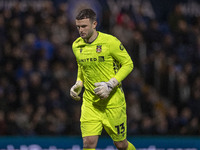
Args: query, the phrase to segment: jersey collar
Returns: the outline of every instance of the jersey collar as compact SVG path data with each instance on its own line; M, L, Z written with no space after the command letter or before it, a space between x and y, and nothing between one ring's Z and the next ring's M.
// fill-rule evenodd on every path
M97 37L91 42L87 42L83 41L86 42L84 43L91 44L95 41L96 41L96 40L98 37L100 32L98 30L97 32Z

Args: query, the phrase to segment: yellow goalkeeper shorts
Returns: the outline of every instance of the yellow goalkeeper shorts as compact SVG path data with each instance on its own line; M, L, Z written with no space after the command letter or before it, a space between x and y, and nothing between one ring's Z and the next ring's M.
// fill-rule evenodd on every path
M109 135L112 139L114 141L124 141L122 140L126 139L127 133L127 121L126 108L126 104L125 104L120 107L114 108L105 108L93 106L93 105L89 107L84 105L82 105L81 110L81 120L80 118L81 123L81 127L82 137L90 136L101 135L102 129L104 128L105 130Z

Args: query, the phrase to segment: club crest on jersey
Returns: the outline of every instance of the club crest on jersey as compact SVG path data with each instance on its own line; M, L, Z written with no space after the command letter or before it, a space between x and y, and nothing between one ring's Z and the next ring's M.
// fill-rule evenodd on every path
M97 45L96 52L99 53L102 51L102 45Z

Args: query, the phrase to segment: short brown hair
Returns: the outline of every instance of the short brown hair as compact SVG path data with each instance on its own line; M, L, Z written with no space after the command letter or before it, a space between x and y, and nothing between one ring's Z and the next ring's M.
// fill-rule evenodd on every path
M96 13L91 9L84 9L80 11L76 17L77 20L87 19L88 18L92 21L96 21Z

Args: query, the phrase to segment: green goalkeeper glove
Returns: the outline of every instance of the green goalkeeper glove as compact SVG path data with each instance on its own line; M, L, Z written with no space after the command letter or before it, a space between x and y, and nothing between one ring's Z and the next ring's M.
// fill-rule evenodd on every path
M101 98L101 99L105 99L108 98L111 92L119 83L115 78L111 78L108 82L100 82L93 84L97 87L94 89L95 94Z
M80 100L80 96L78 96L81 92L83 86L83 82L81 81L77 81L75 84L75 86L74 84L70 90L70 95L74 100L79 101Z

